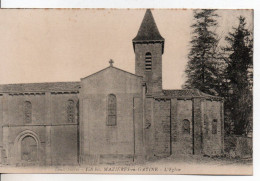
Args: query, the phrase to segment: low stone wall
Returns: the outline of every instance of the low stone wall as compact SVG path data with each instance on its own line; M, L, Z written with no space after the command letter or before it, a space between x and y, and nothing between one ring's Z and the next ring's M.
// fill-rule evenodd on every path
M253 146L252 139L251 137L239 136L227 136L226 138L225 136L224 147L224 151L227 156L234 158L234 157L245 158L252 158L253 152Z

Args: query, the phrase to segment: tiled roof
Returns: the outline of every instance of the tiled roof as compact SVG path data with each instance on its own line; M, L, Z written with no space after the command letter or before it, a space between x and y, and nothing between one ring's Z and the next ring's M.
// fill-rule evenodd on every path
M202 92L197 89L179 89L175 90L163 90L163 95L167 97L183 97L181 98L190 97L199 97L216 98L221 99L221 97L213 96Z
M133 40L134 42L143 41L147 41L151 40L156 41L164 41L164 39L160 34L154 19L150 9L149 8L146 12L140 27L137 35Z
M54 91L78 91L80 86L80 82L54 82L52 83L34 83L16 84L6 84L0 85L0 92L35 92Z

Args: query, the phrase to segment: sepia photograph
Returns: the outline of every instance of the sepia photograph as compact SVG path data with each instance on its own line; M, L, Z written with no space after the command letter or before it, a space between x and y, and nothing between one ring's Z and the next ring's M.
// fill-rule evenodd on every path
M120 174L190 174L223 175L253 175L253 67L254 11L250 9L0 9L0 63L0 173L85 173Z

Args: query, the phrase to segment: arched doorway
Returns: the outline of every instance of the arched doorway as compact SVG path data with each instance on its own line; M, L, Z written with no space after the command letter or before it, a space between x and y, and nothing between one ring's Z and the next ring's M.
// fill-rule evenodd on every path
M21 159L22 161L31 162L36 162L37 160L37 154L38 156L37 149L37 143L35 139L31 136L25 136L21 141Z
M26 130L22 132L16 137L16 138L14 143L16 152L15 155L15 163L17 164L30 165L34 165L39 163L40 161L40 151L39 153L41 146L40 141L38 135L34 132L30 130Z

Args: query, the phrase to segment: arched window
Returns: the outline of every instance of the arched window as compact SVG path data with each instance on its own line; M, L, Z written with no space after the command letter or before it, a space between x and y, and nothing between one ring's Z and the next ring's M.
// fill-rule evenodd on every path
M117 115L117 105L116 96L113 94L109 94L111 95L108 95L107 113L108 114L107 117L107 126L114 126L116 125Z
M67 116L68 122L73 123L75 119L75 104L73 100L68 100L67 103Z
M24 106L24 119L25 123L31 123L32 121L32 105L30 101L25 101Z
M212 124L212 134L217 134L217 119L213 119Z
M29 136L27 136L23 138L21 142L21 160L23 160L28 162L32 162L37 161L37 145L36 141L33 137Z
M184 129L182 129L184 134L190 134L190 121L186 119L184 119L183 122L183 124L182 128Z
M147 52L145 56L145 70L147 71L151 71L152 69L152 56L150 52Z

